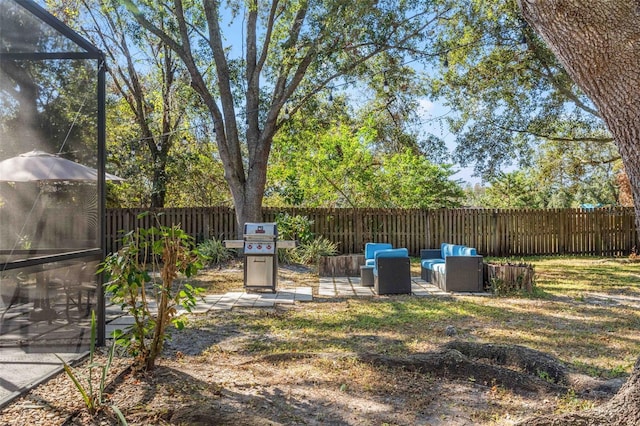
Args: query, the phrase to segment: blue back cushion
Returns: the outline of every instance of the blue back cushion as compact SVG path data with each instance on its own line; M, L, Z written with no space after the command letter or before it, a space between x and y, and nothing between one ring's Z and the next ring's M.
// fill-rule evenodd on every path
M389 249L376 251L375 255L375 259L377 259L383 257L408 257L408 249L404 248L398 248L394 249Z
M462 245L454 245L452 249L452 255L455 256L460 256L465 255L465 251L466 247Z
M447 256L451 256L455 255L454 249L456 251L456 247L460 247L455 245L447 243L442 243L441 248L441 252L442 258L446 258Z
M379 250L375 252L375 257L374 270L373 272L376 277L378 275L377 264L377 259L382 258L391 258L404 257L408 257L408 249L404 248L397 248L395 249L391 249Z
M441 252L442 258L446 258L448 256L474 256L478 254L475 248L467 247L463 245L457 245L446 243L441 243Z
M366 243L365 246L365 259L373 259L376 251L380 250L391 249L392 249L392 244L388 243Z
M467 256L475 256L477 255L477 251L475 248L465 247L464 251L463 251L462 255Z

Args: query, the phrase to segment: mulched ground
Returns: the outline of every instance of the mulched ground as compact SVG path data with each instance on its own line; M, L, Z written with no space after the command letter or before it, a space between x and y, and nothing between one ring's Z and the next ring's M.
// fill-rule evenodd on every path
M304 313L330 309L335 302L329 300L282 307L243 311L235 309L193 316L189 328L174 333L154 371L144 375L135 375L128 369L130 360L125 357L118 358L111 369L104 407L96 416L89 416L75 387L66 375L60 374L42 384L0 411L0 425L115 425L120 424L110 406L119 407L130 425L384 425L510 425L536 414L582 408L602 401L586 400L570 394L565 395L513 392L490 383L479 383L473 378L450 380L397 368L376 366L360 361L357 355L324 348L322 353L296 355L296 338L290 338L290 352L285 356L272 356L268 352L252 349L266 337L243 325L244 320L256 315L263 319L280 315L290 309L299 310ZM419 351L434 350L440 343L457 339L480 339L493 336L478 322L467 336L447 336L443 330L414 330L414 335L424 340L410 342ZM233 290L243 280L237 270L231 274L217 271L209 278L203 278L216 293ZM343 330L345 339L362 339L361 347L385 351L379 341L400 338L382 334L358 335L356 331ZM546 303L539 300L502 299L495 302L516 308ZM301 273L309 282L318 280L304 271L285 271L295 282ZM87 377L87 363L76 367L78 374ZM554 301L575 308L580 301ZM465 327L465 318L460 318L459 328ZM104 355L97 358L98 365L104 361ZM511 330L511 322L501 327Z

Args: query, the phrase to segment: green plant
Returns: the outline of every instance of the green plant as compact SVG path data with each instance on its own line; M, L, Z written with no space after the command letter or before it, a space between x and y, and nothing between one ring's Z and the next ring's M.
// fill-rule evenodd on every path
M296 240L300 245L294 249L278 249L278 258L279 262L284 264L299 263L306 263L300 261L300 256L297 254L301 247L312 241L314 235L311 229L313 222L305 216L297 215L293 216L287 213L277 215L275 220L278 228L279 239L284 240Z
M298 248L297 246L296 248L292 249L278 249L277 252L278 259L279 263L284 264L290 264L297 263L295 252Z
M123 238L123 246L119 251L106 257L98 271L106 274L106 292L110 295L113 302L118 304L133 317L135 323L123 330L115 330L114 335L118 343L126 347L135 358L134 369L149 370L154 369L156 357L161 353L164 342L168 337L167 328L171 323L178 329L183 329L186 320L184 316L179 314L178 307L182 308L188 312L195 306L196 300L203 290L177 279L180 273L188 278L194 275L202 266L198 252L194 248L194 240L177 226L160 226L147 229L138 228L126 234ZM157 313L152 311L150 302L157 303Z
M542 370L538 369L536 372L537 376L541 379L549 383L555 383L554 379L551 376L547 371Z
M96 364L94 360L97 329L95 311L92 311L91 320L91 329L89 359L88 370L88 377L85 385L81 380L74 370L61 357L56 354L55 355L63 364L64 371L78 390L82 397L85 406L91 415L95 415L104 405L105 390L107 382L107 375L113 359L116 345L115 341L111 344L106 361L103 365ZM93 373L95 368L100 368L101 374L97 391L94 386ZM126 420L120 410L115 406L111 406L123 425L127 424Z
M26 250L27 250L31 249L32 243L32 242L31 238L27 235L20 235L18 238L18 243L21 249Z
M497 278L492 278L490 281L489 286L490 290L496 295L501 296L505 296L511 293L509 286L506 284L504 280Z
M311 227L314 222L305 216L297 215L293 216L285 213L276 215L276 222L280 239L289 240L297 240L302 245L311 242L314 237Z
M594 407L594 402L591 400L586 400L579 398L574 389L570 388L565 395L560 396L557 401L556 412L559 413L585 410L590 409Z
M213 238L204 241L197 245L197 249L200 254L205 260L208 266L219 266L231 260L234 256L235 250L231 249L228 249L224 246L222 241Z
M298 263L305 264L316 264L321 256L331 256L338 253L337 244L323 237L320 237L297 247L293 254L294 258Z

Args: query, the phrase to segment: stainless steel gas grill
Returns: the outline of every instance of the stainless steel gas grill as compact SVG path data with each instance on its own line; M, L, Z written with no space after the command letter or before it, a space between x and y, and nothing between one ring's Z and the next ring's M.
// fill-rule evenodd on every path
M243 240L225 240L224 243L227 248L242 248L244 256L244 285L246 289L255 290L268 290L275 292L277 284L278 258L277 253L277 248L290 248L295 247L295 241L278 241L278 233L276 223L245 223L243 235Z

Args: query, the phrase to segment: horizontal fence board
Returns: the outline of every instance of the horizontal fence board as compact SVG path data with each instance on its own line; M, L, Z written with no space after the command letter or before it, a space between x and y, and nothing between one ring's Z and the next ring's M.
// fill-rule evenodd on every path
M316 237L324 237L337 244L340 254L362 254L366 242L388 242L397 247L406 247L412 256L418 256L421 249L438 247L444 242L475 247L480 254L487 256L570 255L622 256L630 254L637 244L634 210L630 208L578 209L437 209L431 210L409 209L382 209L360 208L348 209L326 208L263 208L263 221L274 222L279 214L302 215L312 221L312 231ZM136 228L157 225L155 216L160 224L168 226L179 225L199 242L209 239L236 239L239 234L234 209L228 207L172 208L150 210L157 215L140 215L150 209L106 209L106 243L107 253L119 250L121 235Z

